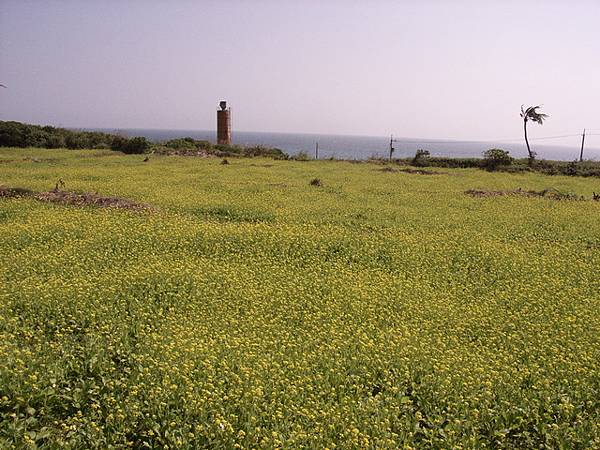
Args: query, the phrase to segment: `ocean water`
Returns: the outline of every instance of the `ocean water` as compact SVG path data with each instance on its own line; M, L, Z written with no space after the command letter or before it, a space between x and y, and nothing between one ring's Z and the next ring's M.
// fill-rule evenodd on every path
M287 133L251 132L233 132L232 139L234 144L245 145L261 145L278 148L291 155L304 151L314 158L315 144L319 143L319 159L332 158L365 160L371 157L389 157L389 137L336 135ZM515 157L527 157L525 142L456 141L403 138L396 138L394 157L412 157L418 149L428 150L434 156L459 157L481 157L484 151L491 148L501 148L509 151ZM164 141L175 138L186 137L215 142L215 131L196 130L136 129L103 129L97 131L118 132L130 137L143 136L155 142ZM550 145L533 140L531 141L532 149L537 152L538 158L571 161L579 158L580 138L576 136L566 139L564 145ZM592 142L585 150L584 159L600 160L600 148L594 148ZM595 144L600 147L600 140Z

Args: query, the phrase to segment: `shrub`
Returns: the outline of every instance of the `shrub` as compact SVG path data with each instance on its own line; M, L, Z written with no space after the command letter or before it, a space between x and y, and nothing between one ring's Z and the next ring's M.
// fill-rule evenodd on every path
M42 126L26 124L12 121L0 121L0 146L28 147L45 148L58 148L65 147L73 149L88 148L105 148L109 147L112 141L113 137L107 133L97 132L90 132L70 130L48 126Z
M194 150L197 148L197 144L195 140L189 136L185 138L171 139L164 144L166 147L179 150L184 149Z
M70 149L82 149L87 147L87 143L84 137L79 134L72 133L67 135L65 142L66 143L66 147Z
M420 150L417 150L415 155L411 162L412 165L417 166L423 166L427 165L430 156L430 152L426 150L418 149Z
M25 125L18 122L9 121L7 122L0 122L0 146L15 147L26 147L25 136Z
M146 152L150 148L150 144L145 137L135 137L130 139L120 136L114 136L111 145L111 149L116 151L120 151L127 154L141 154Z
M221 144L217 144L213 146L215 156L241 156L244 150L243 147L236 145Z
M112 140L110 146L111 149L115 151L124 151L125 148L127 143L128 139L122 136L116 135L114 135Z
M293 155L291 159L298 161L308 161L310 158L307 152L303 151L300 151L300 152L294 155Z
M496 148L486 150L483 154L484 155L483 166L489 170L496 170L500 166L509 166L513 164L513 159L510 155L508 151Z
M252 157L257 156L271 157L277 159L286 159L287 155L281 150L277 148L271 148L260 145L256 145L258 146L253 146L244 148L243 152L244 156Z
M199 148L208 150L212 148L212 144L209 141L205 140L196 140L195 143Z
M123 151L124 153L129 154L140 154L144 153L149 149L150 145L149 141L144 137L135 137L128 140Z
M47 148L62 148L66 147L66 141L64 136L57 134L52 134L48 136L46 140L46 144Z

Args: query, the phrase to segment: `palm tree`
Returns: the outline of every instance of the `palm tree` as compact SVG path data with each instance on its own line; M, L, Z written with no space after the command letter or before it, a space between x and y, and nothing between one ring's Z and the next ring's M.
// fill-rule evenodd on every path
M541 108L541 106L531 106L525 109L523 104L522 106L520 115L523 119L524 123L524 135L527 148L529 156L529 161L531 165L536 156L535 152L532 152L528 141L527 130L527 122L530 120L539 124L542 125L544 120L549 116L546 114L537 112L537 109Z

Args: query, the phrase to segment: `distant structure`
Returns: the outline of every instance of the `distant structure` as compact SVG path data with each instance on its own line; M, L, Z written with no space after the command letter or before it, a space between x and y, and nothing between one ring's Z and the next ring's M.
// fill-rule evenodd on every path
M227 107L227 101L220 101L219 105L221 109L217 111L217 143L222 144L231 145L231 109Z

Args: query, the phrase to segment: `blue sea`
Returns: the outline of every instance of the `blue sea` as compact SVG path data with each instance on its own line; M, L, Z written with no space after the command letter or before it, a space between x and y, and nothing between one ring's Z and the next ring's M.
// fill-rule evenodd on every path
M247 146L258 145L278 148L291 155L304 151L314 158L316 142L319 146L319 159L331 158L363 160L372 157L389 157L389 137L286 133L256 132L234 132L232 138L234 144ZM394 157L412 157L418 149L428 150L434 156L457 157L482 157L482 152L491 148L501 148L509 151L515 157L527 157L525 142L460 141L405 138L396 138ZM97 129L97 131L118 132L129 137L143 136L154 142L164 141L175 138L186 137L215 142L215 131L152 129ZM579 158L580 146L580 138L576 136L562 140L566 142L562 145L546 145L534 140L531 141L532 148L540 159L562 160L571 161ZM600 148L594 148L592 140L589 149L586 145L584 159L600 160ZM596 139L596 145L600 146L600 139Z

